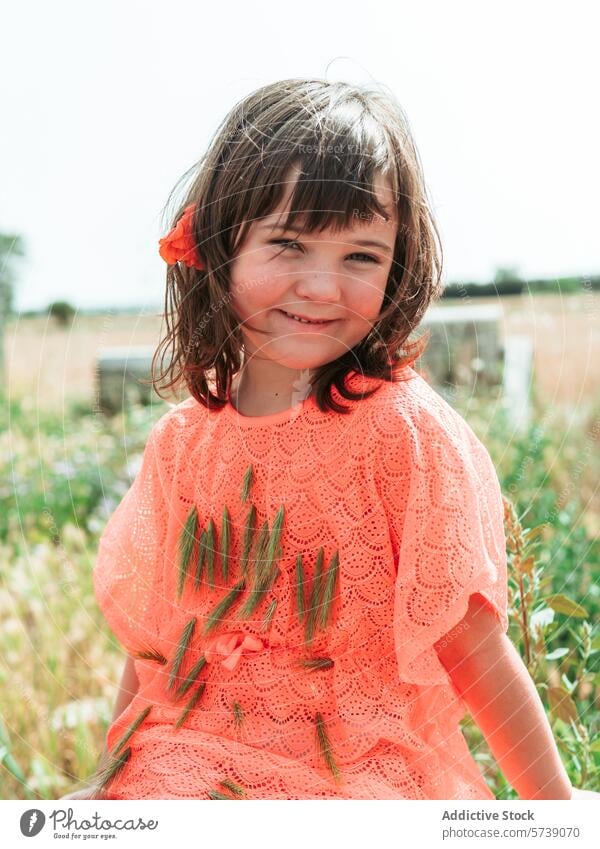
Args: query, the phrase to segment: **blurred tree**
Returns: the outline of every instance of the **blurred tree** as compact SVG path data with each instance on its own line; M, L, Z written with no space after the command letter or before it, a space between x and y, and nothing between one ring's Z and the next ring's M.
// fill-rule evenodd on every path
M0 233L0 387L5 385L4 342L4 327L7 319L13 312L15 277L14 259L25 256L24 244L21 235Z
M77 310L68 301L54 301L48 307L48 312L61 326L65 326L71 322Z
M20 257L24 257L25 253L22 237L14 234L10 234L0 233L0 319L9 316L13 311L13 297L15 282L15 276L14 259Z
M521 283L522 279L516 267L497 267L494 275L493 282L496 286L511 283Z

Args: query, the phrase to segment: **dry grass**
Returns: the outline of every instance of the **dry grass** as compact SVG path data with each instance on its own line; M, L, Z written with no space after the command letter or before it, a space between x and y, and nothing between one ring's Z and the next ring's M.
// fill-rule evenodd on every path
M102 347L144 345L156 346L160 338L161 318L150 314L122 315L108 313L102 316L77 315L69 328L62 328L53 319L37 318L18 319L7 326L5 334L5 360L10 396L21 397L25 395L34 400L33 406L40 409L61 408L66 398L76 398L93 402L95 383L95 364L98 349Z
M577 408L580 402L597 397L600 384L600 292L561 296L542 294L506 297L501 300L505 313L504 333L529 335L534 344L535 384L542 408L557 405ZM481 302L495 302L485 299Z

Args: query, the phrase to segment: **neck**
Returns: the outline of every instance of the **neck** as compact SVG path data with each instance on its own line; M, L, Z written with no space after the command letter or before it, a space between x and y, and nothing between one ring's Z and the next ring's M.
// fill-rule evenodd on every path
M294 370L281 368L270 362L262 361L258 363L244 363L241 372L232 379L231 397L234 407L244 415L267 415L288 409L301 402L310 394L312 388L310 383L311 369Z

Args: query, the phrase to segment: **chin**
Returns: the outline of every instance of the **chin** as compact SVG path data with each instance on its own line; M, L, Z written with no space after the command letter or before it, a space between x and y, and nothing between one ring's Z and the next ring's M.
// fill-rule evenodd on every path
M298 353L286 351L278 352L268 350L269 358L275 361L282 366L294 370L315 369L330 362L340 356L344 352L338 352L332 351L331 354L324 353L322 347L319 351L315 351L311 356L310 352Z
M283 358L271 358L280 366L295 371L302 371L311 370L319 367L325 363L322 359L316 360L309 360L306 358L301 359L287 358L281 357Z

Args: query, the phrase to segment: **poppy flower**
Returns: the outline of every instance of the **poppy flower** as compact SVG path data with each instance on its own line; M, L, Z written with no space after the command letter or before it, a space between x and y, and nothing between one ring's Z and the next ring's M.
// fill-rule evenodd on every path
M184 211L177 223L165 237L159 240L159 254L169 264L182 263L189 267L194 267L201 271L206 268L197 250L193 229L193 220L195 209L195 204L190 204Z

